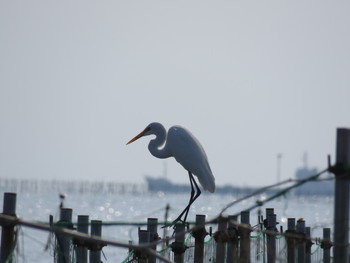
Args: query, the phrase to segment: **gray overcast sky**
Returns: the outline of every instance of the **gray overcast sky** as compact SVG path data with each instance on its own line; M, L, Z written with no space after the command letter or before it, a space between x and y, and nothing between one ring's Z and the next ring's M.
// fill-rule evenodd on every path
M326 154L332 154L334 160L336 126L350 126L350 1L344 1L162 1L0 1L0 177L108 180L135 182L142 181L145 174L157 176L162 174L164 161L154 158L147 150L149 137L127 146L126 142L143 129L150 122L159 121L168 128L175 124L184 125L193 132L205 148L218 185L228 184L260 186L276 182L277 154L282 153L282 179L293 177L296 169L301 166L303 153L308 151L310 167L326 168ZM168 177L177 182L188 182L187 173L172 158L167 161Z

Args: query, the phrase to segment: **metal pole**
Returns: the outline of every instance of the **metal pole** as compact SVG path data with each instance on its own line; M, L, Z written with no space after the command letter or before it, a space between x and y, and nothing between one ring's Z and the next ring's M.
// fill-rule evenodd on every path
M76 262L79 263L87 263L88 261L88 256L86 244L85 246L83 242L76 241ZM88 234L89 224L89 216L87 215L78 215L77 224L77 231L81 233Z
M295 240L296 230L295 225L296 227L295 218L288 218L288 222L287 231L286 230L285 235L287 246L287 262L290 263L295 263L295 246L296 242Z
M158 235L157 231L158 219L156 218L148 218L147 223L147 229L150 233L150 240L151 242L159 240L158 239ZM155 263L156 261L156 257L151 255L149 258L148 263ZM157 248L157 246L156 245L155 245L151 247L155 252Z
M350 173L350 128L337 128L336 153L336 164L333 170L335 177L335 199L334 222L334 262L349 263L349 230L349 203L350 195L349 197Z
M3 224L2 227L1 241L0 262L3 263L12 263L12 258L14 249L16 245L15 240L15 225L11 224ZM3 210L3 214L7 215L16 216L16 193L4 193Z
M226 231L227 227L227 220L224 218L220 217L218 221L219 221L218 227L218 231L214 234L217 245L216 248L216 263L224 263L225 257L225 251L227 239L227 235Z
M250 263L250 231L251 233L250 226L250 216L249 211L242 211L241 214L241 224L238 229L239 230L240 240L240 257L239 262L242 263Z
M71 246L71 238L65 235L58 234L56 235L57 241L57 262L60 263L67 263L71 261L70 244ZM60 211L60 221L56 224L62 227L62 228L66 228L71 229L72 227L71 223L72 219L72 209L68 208L61 208Z
M195 224L196 227L200 227L197 230L192 233L195 239L194 258L194 263L203 263L204 257L204 241L206 234L206 230L204 226L206 217L205 215L196 215L196 219Z
M91 224L90 228L91 236L100 237L101 237L102 233L102 221L100 220L91 220ZM91 263L100 263L101 261L101 253L102 247L98 246L91 249L90 248L89 261Z

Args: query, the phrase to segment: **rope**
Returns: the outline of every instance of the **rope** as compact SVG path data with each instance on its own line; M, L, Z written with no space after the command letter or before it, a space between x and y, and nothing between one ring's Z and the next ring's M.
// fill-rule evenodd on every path
M245 211L250 211L267 203L283 195L284 195L293 189L302 185L310 181L316 181L319 176L328 171L328 168L327 168L316 174L308 177L308 178L302 180L298 180L296 181L298 182L293 185L279 191L275 194L264 200L257 200L255 205L252 206L244 210ZM240 214L239 213L235 215L237 216ZM281 183L285 183L285 180L284 182Z

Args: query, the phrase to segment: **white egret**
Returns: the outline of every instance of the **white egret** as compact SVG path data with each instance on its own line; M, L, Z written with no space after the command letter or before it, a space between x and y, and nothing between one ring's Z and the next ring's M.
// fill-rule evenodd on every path
M204 189L212 193L215 191L215 179L210 168L206 154L201 144L192 134L192 133L182 126L172 126L167 133L162 123L153 122L147 126L144 130L128 142L127 145L144 136L155 135L156 137L149 142L148 149L152 155L158 158L166 158L173 157L188 171L191 188L191 196L188 204L178 217L172 222L174 224L179 221L186 222L187 217L191 204L200 196L201 192L192 174L196 175L200 183ZM180 219L184 214L184 220Z

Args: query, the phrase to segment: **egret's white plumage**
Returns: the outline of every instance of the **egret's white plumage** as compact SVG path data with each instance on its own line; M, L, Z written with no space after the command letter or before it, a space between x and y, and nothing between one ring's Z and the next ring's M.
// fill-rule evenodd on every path
M144 136L151 135L157 136L149 142L148 148L152 155L158 158L166 158L173 157L189 172L192 191L194 189L192 184L193 182L198 191L196 197L192 192L189 204L184 211L179 217L185 212L185 221L187 216L188 210L193 201L200 195L200 191L196 183L193 178L192 174L196 175L200 183L204 189L210 192L215 192L215 179L210 168L206 154L201 144L200 143L189 130L181 126L172 126L167 133L162 123L153 122L146 127L143 131L132 139L127 144L131 143Z
M208 162L207 156L201 144L191 132L182 126L177 125L171 127L167 134L163 125L154 121L146 127L143 131L131 140L128 144L138 139L143 136L152 135L156 135L156 137L150 141L148 148L152 155L158 158L164 158L173 157L188 171L197 176L200 183L204 189L210 192L215 192L215 180Z

